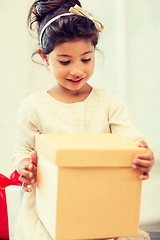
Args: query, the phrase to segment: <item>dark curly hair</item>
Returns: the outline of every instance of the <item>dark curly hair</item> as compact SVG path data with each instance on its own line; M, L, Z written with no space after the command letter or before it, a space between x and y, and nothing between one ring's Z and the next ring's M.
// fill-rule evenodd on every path
M64 16L60 18L56 21L50 24L45 30L42 37L41 45L43 54L48 54L58 45L64 42L69 41L80 39L90 40L94 47L96 47L98 40L99 34L92 20L89 19L89 18L77 15L67 15L69 16ZM36 0L32 5L29 11L27 22L28 24L29 30L33 31L33 23L37 23L37 29L36 27L39 42L40 44L40 39L39 39L42 29L49 20L58 15L69 12L70 7L77 5L81 6L80 2L77 0ZM38 49L32 56L39 52L40 53Z

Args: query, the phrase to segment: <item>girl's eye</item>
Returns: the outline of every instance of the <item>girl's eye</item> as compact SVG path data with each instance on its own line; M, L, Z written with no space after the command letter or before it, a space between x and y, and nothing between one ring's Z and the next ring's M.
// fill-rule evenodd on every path
M69 61L60 61L59 60L60 64L65 65L67 65L71 62Z
M92 59L90 58L86 59L82 59L81 61L86 63L90 61Z

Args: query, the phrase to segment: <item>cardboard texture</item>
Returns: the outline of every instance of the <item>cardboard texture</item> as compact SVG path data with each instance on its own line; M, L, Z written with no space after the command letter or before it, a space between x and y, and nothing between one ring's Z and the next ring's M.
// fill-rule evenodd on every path
M38 163L38 170L36 196L36 207L38 215L48 231L56 240L65 240L96 239L127 236L134 236L138 235L140 210L141 182L139 178L139 172L132 169L132 162L135 155L146 151L145 149L139 148L133 143L117 135L111 134L54 134L48 135L42 134L36 136L36 149L39 154Z

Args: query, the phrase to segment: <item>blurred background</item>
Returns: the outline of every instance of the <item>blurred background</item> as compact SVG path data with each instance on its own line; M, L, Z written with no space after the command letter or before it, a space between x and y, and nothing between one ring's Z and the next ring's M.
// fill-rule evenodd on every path
M160 231L160 129L159 125L160 121L160 51L160 0L100 0L96 1L90 0L81 0L83 8L88 10L93 16L103 22L105 29L100 38L98 49L96 52L96 67L95 72L90 82L94 87L108 89L119 95L127 104L132 114L135 124L152 146L155 154L155 164L151 172L149 180L143 182L140 220L142 225L151 226L152 222L158 224ZM26 25L26 21L28 10L33 0L7 0L1 1L0 8L0 76L1 80L0 93L0 131L1 135L0 142L0 172L5 175L9 176L12 170L10 161L15 141L16 133L16 117L21 101L31 93L49 89L54 83L54 79L52 79L49 72L44 67L34 64L31 60L31 55L36 46L36 42L28 33Z

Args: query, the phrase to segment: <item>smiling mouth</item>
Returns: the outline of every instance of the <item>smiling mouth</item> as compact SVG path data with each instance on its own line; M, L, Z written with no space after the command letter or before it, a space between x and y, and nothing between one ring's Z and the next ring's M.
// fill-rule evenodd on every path
M77 80L71 79L67 79L68 81L77 82L81 81L82 79L83 78L79 79L75 79Z
M71 79L67 79L67 81L74 83L78 83L82 81L84 79L82 78L80 79L75 79L77 80Z

